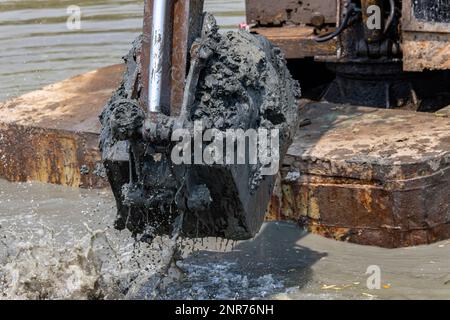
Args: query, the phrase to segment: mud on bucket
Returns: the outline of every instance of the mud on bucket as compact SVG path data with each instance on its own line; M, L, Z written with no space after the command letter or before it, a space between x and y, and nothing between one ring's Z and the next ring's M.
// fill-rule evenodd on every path
M141 71L138 58L141 48L141 39L135 41L133 48L126 58L128 68L121 86L104 109L101 118L102 125L101 146L103 158L108 175L117 203L118 213L116 224L117 229L127 228L136 235L142 235L144 239L173 232L175 220L180 222L182 234L189 237L206 237L210 236L238 240L251 238L259 231L272 193L278 168L291 142L296 127L300 92L299 84L291 77L280 49L271 45L265 38L242 31L220 34L213 17L206 13L201 37L194 42L181 115L177 117L161 114L148 114L138 105L139 97L129 92L140 92L133 89L132 75Z

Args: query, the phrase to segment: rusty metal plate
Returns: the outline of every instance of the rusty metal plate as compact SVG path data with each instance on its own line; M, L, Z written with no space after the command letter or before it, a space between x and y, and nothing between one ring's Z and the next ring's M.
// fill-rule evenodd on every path
M434 23L450 23L450 0L438 0L440 1L432 0L415 0L413 4L413 8L414 17L419 21Z
M321 16L323 19L324 23L331 24L336 23L337 13L337 0L306 0L302 1L292 0L281 0L277 1L269 0L246 0L247 19L248 23L255 24L259 26L271 26L294 25L302 25L311 24L314 17Z
M332 40L324 43L319 43L314 40L316 36L314 33L314 28L305 26L291 26L289 27L262 27L252 28L251 31L264 36L274 44L282 49L285 55L286 59L299 59L309 57L315 57L336 56L337 50L336 40Z
M48 86L4 103L0 104L0 177L15 182L35 181L58 184L74 187L99 188L107 187L108 183L105 176L98 147L100 125L98 117L103 107L119 85L124 71L124 65L116 65L94 71L57 83Z
M62 130L29 127L12 124L6 124L0 123L1 144L0 149L0 177L15 182L21 182L34 181L62 185L71 187L94 188L104 188L108 185L98 149L98 134L86 133L78 133Z
M450 18L448 10L450 7L450 2L447 0L436 1L426 0L403 0L402 23L402 35L403 62L405 71L422 71L426 69L433 70L446 70L450 69Z
M331 238L368 245L373 245L391 248L424 244L450 238L450 119L432 114L419 114L414 112L356 107L344 107L328 104L315 103L306 106L301 116L312 120L312 124L299 130L285 162L278 191L273 195L269 213L270 219L285 219L297 221L311 231Z

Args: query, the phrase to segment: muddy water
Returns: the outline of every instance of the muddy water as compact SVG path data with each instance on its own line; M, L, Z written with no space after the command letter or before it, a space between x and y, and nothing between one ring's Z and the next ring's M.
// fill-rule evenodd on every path
M193 241L180 239L177 243L180 253L176 255L183 258L167 269L173 252L172 241L161 239L151 246L135 243L126 232L120 233L110 228L115 210L113 198L109 191L94 191L73 189L36 183L10 183L0 180L0 294L5 298L153 298L208 299L213 298L236 299L248 298L293 299L431 299L435 298L450 299L450 241L420 247L391 250L341 243L304 233L295 226L287 223L268 223L254 240L235 243L211 239ZM368 290L366 270L371 265L379 266L381 273L381 289ZM155 292L155 278L160 282Z
M210 298L339 299L450 298L450 241L417 248L390 250L371 248L336 242L302 232L294 225L282 223L266 224L260 234L252 241L233 243L212 239L200 241L159 239L151 245L135 243L127 232L119 233L111 228L115 210L113 198L109 191L89 191L34 183L16 184L0 180L0 298L160 298L205 299ZM130 43L141 30L142 1L122 0L81 0L76 2L82 9L82 30L71 31L66 28L66 9L73 1L43 1L9 0L0 2L0 101L54 82L101 66L121 62L120 58L129 50ZM206 10L214 12L225 29L232 28L243 20L243 0L206 0ZM368 290L366 270L372 264L381 269L381 290ZM172 262L174 248L178 248L183 259Z
M7 0L0 2L0 101L17 96L23 93L66 78L104 66L121 62L121 57L127 53L133 40L142 29L143 0L77 0ZM224 29L234 28L244 20L244 0L205 0L205 9L215 14ZM66 25L68 17L67 8L71 5L78 5L81 10L81 30L69 30Z

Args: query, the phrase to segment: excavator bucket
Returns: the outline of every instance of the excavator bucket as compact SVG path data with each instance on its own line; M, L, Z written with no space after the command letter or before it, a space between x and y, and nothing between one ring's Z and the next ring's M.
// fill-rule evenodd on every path
M273 189L278 168L292 140L296 126L300 92L299 84L292 79L281 51L264 38L245 31L220 33L214 18L201 12L202 3L198 1L170 1L164 9L155 2L146 2L146 16L144 36L136 40L130 54L126 57L127 69L122 85L110 100L101 117L102 126L101 148L110 183L117 201L118 215L116 227L120 229L127 228L135 234L150 239L157 235L172 234L175 225L180 226L183 234L190 237L221 237L238 240L251 238L260 230ZM161 11L168 15L161 21Z

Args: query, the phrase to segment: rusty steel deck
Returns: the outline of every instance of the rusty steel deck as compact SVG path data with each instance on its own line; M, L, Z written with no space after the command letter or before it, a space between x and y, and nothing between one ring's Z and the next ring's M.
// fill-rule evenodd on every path
M389 247L420 245L450 238L450 121L445 112L434 114L422 114L398 110L386 110L357 107L347 107L328 104L312 103L303 108L302 116L311 120L311 125L300 128L290 149L282 173L282 181L270 207L270 218L278 220L295 220L312 231L328 237L351 242Z
M324 43L319 43L314 40L317 36L316 32L325 33L330 32L334 30L337 22L338 13L339 9L337 5L339 1L331 0L309 0L305 1L285 0L274 1L268 0L246 0L246 15L247 23L252 26L251 31L264 36L283 50L287 59L315 58L319 60L336 57L337 53L337 43L334 39Z
M449 4L440 3L441 9L427 10L421 9L421 6L433 6L433 0L420 0L420 4L411 0L404 0L402 14L402 40L403 62L405 71L442 70L446 70L450 69L450 23L447 17L448 14L444 7Z
M282 49L287 59L300 59L310 57L322 58L327 57L336 57L337 45L335 40L323 43L319 43L314 40L317 35L314 34L314 28L306 26L286 26L284 27L259 27L250 29L252 32L266 37L274 44Z
M107 187L107 181L104 176L98 146L98 135L100 128L98 116L109 98L119 85L124 68L122 65L115 65L81 75L46 87L40 90L29 93L7 102L0 104L0 177L12 181L37 181L64 185L74 187Z

